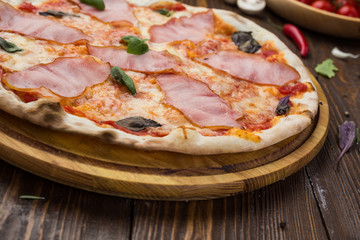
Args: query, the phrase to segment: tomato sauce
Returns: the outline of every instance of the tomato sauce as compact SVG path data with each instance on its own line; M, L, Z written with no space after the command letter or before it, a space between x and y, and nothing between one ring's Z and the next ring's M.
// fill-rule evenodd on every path
M64 110L66 112L73 115L81 117L86 117L85 113L84 113L81 111L70 106L62 106L62 107Z
M306 84L298 82L291 82L291 83L284 85L278 88L279 92L284 95L288 95L293 94L300 92L306 92L308 90L308 86Z
M246 130L255 131L265 130L270 128L272 127L271 120L268 120L262 123L256 124L254 124L254 125L250 123L246 123L244 124L246 129Z
M14 90L13 91L16 95L20 97L20 99L26 103L32 102L37 100L41 98L42 97L41 94L40 94L36 92L25 92Z
M31 13L36 13L37 11L37 7L34 6L30 3L24 2L17 8L20 10Z
M169 11L182 11L186 10L186 7L180 3L164 2L158 2L160 3L156 3L149 7L153 10L158 10L165 9Z

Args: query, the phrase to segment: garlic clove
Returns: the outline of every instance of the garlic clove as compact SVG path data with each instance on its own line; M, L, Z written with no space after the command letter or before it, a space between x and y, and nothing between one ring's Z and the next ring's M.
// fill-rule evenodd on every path
M344 52L339 49L336 47L334 47L331 52L333 56L337 57L338 58L344 59L345 58L352 58L356 59L356 58L360 57L360 54L354 55L356 54L348 53Z
M237 6L244 12L250 14L255 14L260 12L265 8L266 4L265 0L237 0Z

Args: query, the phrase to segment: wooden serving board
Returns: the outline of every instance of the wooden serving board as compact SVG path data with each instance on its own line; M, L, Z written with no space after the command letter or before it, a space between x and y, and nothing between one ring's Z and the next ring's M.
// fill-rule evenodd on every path
M22 120L0 111L0 157L11 164L30 172L48 179L78 188L111 195L143 199L178 200L186 200L207 199L228 196L260 188L291 175L311 161L321 148L326 138L329 118L328 104L320 85L313 79L318 90L320 100L319 113L315 122L301 133L295 136L260 151L244 153L197 156L163 151L148 151L133 149L122 146L105 143L98 139L77 134L66 133L41 127Z

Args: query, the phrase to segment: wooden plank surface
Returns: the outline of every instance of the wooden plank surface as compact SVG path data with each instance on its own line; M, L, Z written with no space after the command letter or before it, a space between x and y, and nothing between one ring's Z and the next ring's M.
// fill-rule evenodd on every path
M330 37L303 29L304 35L308 40L311 54L304 62L315 76L314 67L326 58L332 58L339 70L333 79L318 78L327 96L330 107L330 123L329 134L324 147L310 164L297 173L281 181L256 191L237 196L206 201L170 202L134 200L97 194L72 188L43 179L0 161L0 239L179 239L187 237L193 239L359 239L360 233L360 163L359 146L354 147L344 157L336 169L335 160L340 151L337 144L337 126L345 120L353 120L360 126L360 60L339 60L331 56L330 52L334 45L345 51L360 53L359 41ZM279 25L287 22L270 11L266 10L259 17L247 16L252 20L277 34L293 51L298 52L295 44L278 30L271 27L265 20L269 16ZM187 3L227 9L239 12L236 8L226 4L219 0L183 0ZM23 200L18 197L25 194L45 196L47 200ZM350 117L345 116L344 111L349 111Z
M131 227L132 200L97 194L90 192L83 191L45 180L41 178L13 167L2 161L0 163L0 239L93 239L129 239ZM47 200L27 200L18 198L22 195L28 195L43 196Z
M134 239L250 239L299 239L299 236L307 236L306 239L328 239L326 235L312 190L304 170L288 178L288 179L256 191L238 196L210 201L170 202L137 201L134 207L134 217L132 235Z

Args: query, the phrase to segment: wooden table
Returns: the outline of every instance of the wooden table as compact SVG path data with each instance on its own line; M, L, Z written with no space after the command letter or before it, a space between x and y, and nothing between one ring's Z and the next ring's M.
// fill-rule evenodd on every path
M323 148L311 163L290 177L258 190L232 197L203 201L175 202L139 200L128 199L103 195L76 189L43 179L0 161L0 239L210 239L360 239L360 162L359 145L352 148L342 159L337 168L335 160L340 151L337 143L338 125L349 119L360 125L360 59L338 60L331 55L331 49L336 46L345 51L360 53L360 40L348 40L326 36L311 31L303 30L310 46L310 56L304 60L305 64L316 77L314 66L327 58L332 58L339 70L331 80L319 75L318 79L328 99L330 110L330 121L328 137ZM266 9L261 16L246 16L276 34L295 52L299 53L295 44L278 30L268 24L265 18L269 17L279 24L283 24L287 21L280 18L270 11ZM225 9L240 13L238 9L219 0L183 0L187 4ZM19 199L20 195L46 196L46 200L29 200Z

